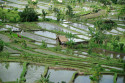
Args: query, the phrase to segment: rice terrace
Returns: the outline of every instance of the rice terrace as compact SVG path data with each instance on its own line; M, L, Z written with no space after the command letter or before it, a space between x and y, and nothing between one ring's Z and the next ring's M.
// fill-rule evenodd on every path
M0 83L125 83L125 0L0 0Z

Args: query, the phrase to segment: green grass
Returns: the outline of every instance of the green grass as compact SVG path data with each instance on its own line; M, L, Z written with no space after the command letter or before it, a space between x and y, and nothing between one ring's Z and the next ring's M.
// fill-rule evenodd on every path
M26 78L25 77L27 70L27 64L29 63L25 62L23 64L23 71L21 73L19 82L20 81L21 82L25 82Z
M48 72L49 67L47 66L45 66L44 73L43 72L43 77L46 77Z
M74 81L76 77L78 74L78 72L75 72L75 74L74 72L70 81L70 83L74 83Z
M113 79L114 83L117 83L117 73L115 73Z

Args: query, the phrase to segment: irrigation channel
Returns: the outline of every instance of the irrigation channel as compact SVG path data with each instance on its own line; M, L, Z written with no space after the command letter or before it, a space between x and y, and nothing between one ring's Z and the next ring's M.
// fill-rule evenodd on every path
M70 50L64 47L59 46L59 42L57 41L57 37L60 35L76 35L73 38L67 37L68 40L72 40L75 42L83 42L88 41L92 38L89 32L89 28L93 29L96 27L90 22L72 22L67 20L63 20L63 21L57 23L45 21L46 22L30 22L8 23L4 23L4 26L0 27L0 38L5 44L3 50L4 54L1 53L2 59L0 56L0 83L16 83L21 79L22 71L23 73L25 67L24 65L25 61L27 63L25 73L23 76L25 79L25 83L39 83L39 80L42 79L42 74L45 78L49 75L49 81L53 83L90 83L92 82L90 78L91 77L93 72L91 72L92 69L99 64L101 64L101 66L104 70L103 72L99 72L100 74L99 78L98 83L114 83L114 72L118 71L122 72L123 70L123 73L117 73L117 79L116 83L125 83L125 72L123 67L123 63L121 63L125 61L125 52L121 53L106 49L100 48L98 48L92 49L92 52L100 56L91 56L88 52L89 49L85 47L84 49L74 49ZM108 31L105 30L104 33L108 35L122 35L125 31L125 27L124 20L122 19L116 19L118 18L111 16L117 14L117 12L116 11L112 11L108 14L107 18L104 17L103 19L110 19L116 22L118 26L112 30ZM24 8L27 3L28 5L27 1L23 0L7 0L5 9L11 9L11 7L15 7L18 8L18 11L23 11ZM45 1L40 0L38 4L38 8L35 10L40 14L42 9L47 10L49 8L48 4L53 5L55 4L53 4L48 1L49 0ZM57 18L53 15L55 14L51 14L47 16L46 17L46 18L51 19L55 21ZM86 11L90 10L87 3L86 6L82 7ZM46 49L41 46L43 42L44 41L47 45ZM5 4L4 0L0 0L0 4ZM96 2L96 0L87 0L85 1L92 2ZM74 8L80 8L79 6L75 6ZM41 15L38 19L42 19ZM73 12L80 12L80 10L76 11ZM24 44L25 44L26 42L26 48ZM25 42L25 43L22 44L22 42ZM108 60L111 59L111 61Z

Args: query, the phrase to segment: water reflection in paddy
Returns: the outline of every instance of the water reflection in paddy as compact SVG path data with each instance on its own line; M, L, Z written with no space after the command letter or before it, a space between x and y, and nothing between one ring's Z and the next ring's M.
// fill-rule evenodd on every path
M26 77L26 83L33 83L37 80L40 80L41 76L42 73L43 75L45 67L44 66L40 66L30 65L28 67L27 73L25 77Z
M46 16L46 18L51 18L49 19L57 20L57 18L53 16Z
M25 6L17 4L11 3L7 3L8 7L9 6L20 8L25 8Z
M87 32L81 30L73 27L66 24L60 24L63 26L68 28L72 30L74 30L81 33L87 34Z
M91 39L89 37L82 35L76 35L80 38L82 38L87 40Z
M51 32L45 31L34 31L34 33L39 35L44 36L51 38L56 39L56 34Z
M76 83L90 83L92 81L89 79L89 75L85 75L87 76L80 76L76 77L75 81L73 82Z
M8 31L6 30L11 29L13 31L20 31L20 29L13 26L7 25L6 24L5 28L1 28L0 31Z
M16 0L7 0L7 1L19 4L24 4L22 5L27 4L28 4L27 1L22 0L24 1Z
M63 70L56 70L50 69L48 72L50 73L50 77L49 80L55 83L59 83L57 82L61 83L62 81L66 81L64 82L69 83L70 80L72 76L75 71Z
M80 76L77 76L74 82L75 83L91 83L91 80L89 79L90 75L84 75ZM100 78L99 83L114 83L113 80L114 75L101 75ZM125 79L125 77L123 76L118 76L117 79L117 83L124 83Z
M77 27L84 30L89 31L88 27L82 24L74 23L70 24L73 25L75 27Z
M20 66L20 63L16 63L10 62L12 63L0 63L0 79L4 82L11 81L15 81L20 78L20 74L21 74L23 68L21 64Z
M37 41L41 42L44 41L47 43L49 43L56 44L56 40L54 40L43 37L30 33L26 32L21 33L19 32L18 34L29 38L34 40Z
M125 54L123 53L119 53L111 51L110 51L103 49L94 49L93 51L99 54L102 54L108 56L112 58L119 58L125 60L125 55L124 57Z
M113 75L104 75L100 78L102 79L98 82L101 83L114 83L113 80Z
M121 31L125 31L125 29L118 27L117 30Z
M54 24L50 23L40 22L42 23L38 23L38 27L39 26L44 29L51 30L59 31L72 33L73 35L74 32L68 30Z
M47 44L47 47L56 47L56 45ZM41 45L43 44L39 42L35 42L35 44L40 45Z

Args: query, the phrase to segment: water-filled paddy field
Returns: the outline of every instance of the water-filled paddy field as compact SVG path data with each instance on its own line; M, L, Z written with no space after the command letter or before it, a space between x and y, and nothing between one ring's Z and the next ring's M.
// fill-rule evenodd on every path
M114 4L112 0L108 5L103 3L96 0L85 0L85 2L81 0L76 1L68 0L63 0L63 2L58 2L58 0L52 1L54 0L38 0L37 4L29 2L25 0L0 0L0 83L45 83L104 83L125 83L125 26L124 11L120 14L120 10L124 9L124 5L121 5L121 3ZM38 18L36 21L29 22L20 20L27 18L25 16L19 20L19 15L21 18L21 13L18 12L23 12L27 4L29 8L34 9L36 14L37 12ZM59 36L64 36L67 40L63 45L63 40L59 40ZM31 16L30 18L36 18L32 16Z

